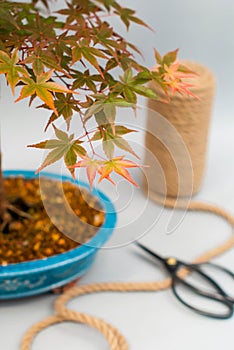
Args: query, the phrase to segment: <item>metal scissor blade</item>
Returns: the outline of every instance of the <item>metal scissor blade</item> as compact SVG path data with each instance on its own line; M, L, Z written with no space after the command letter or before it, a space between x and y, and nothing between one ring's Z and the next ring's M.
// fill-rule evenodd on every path
M156 253L145 246L138 242L134 242L137 246L146 252L160 261L164 263L165 261L165 259L157 254Z

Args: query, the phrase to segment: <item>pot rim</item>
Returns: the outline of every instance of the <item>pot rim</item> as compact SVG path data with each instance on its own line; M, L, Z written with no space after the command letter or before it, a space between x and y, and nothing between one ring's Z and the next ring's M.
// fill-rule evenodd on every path
M92 189L92 191L87 183L73 179L71 176L46 172L41 172L36 175L34 170L16 170L7 170L3 171L4 177L17 176L21 175L28 179L43 176L56 180L69 181L72 183L89 190L91 194L97 197L101 204L105 213L105 220L103 224L97 232L87 243L66 252L46 258L23 262L14 263L4 266L0 265L0 277L4 277L12 275L22 275L27 274L31 271L35 270L38 272L53 269L56 265L56 268L85 258L90 255L95 254L98 249L108 240L116 224L117 216L115 208L111 200L101 191L97 189Z

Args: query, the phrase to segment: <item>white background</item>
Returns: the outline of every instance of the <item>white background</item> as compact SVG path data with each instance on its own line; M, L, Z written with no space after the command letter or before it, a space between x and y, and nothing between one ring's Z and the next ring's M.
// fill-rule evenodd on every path
M216 203L233 212L234 202L234 163L233 159L234 143L234 101L233 85L234 67L233 63L234 45L233 35L234 25L234 4L231 0L215 1L158 0L154 1L129 0L124 3L136 9L139 16L152 26L156 32L151 32L134 25L128 37L141 48L145 56L145 64L150 67L154 64L153 47L157 47L162 53L180 46L180 57L194 59L208 66L215 74L217 81L217 92L210 135L207 168L202 189L197 198ZM127 337L131 349L137 350L158 348L178 350L197 349L233 349L233 331L234 321L214 321L193 314L177 303L170 292L159 293L119 294L103 294L84 297L70 304L74 309L87 312L103 318L119 328ZM172 254L189 260L208 249L221 242L230 235L231 231L228 225L212 215L188 213L176 232L166 236L165 231L171 211L164 210L159 220L145 237L143 241L162 254ZM13 99L2 82L1 95L2 146L4 153L4 168L36 168L42 156L41 152L27 149L26 145L41 140L43 127L47 118L46 112L33 109L29 110L24 102L13 105ZM157 267L145 260L140 258L132 244L121 248L101 250L95 264L81 283L107 281L131 281L156 280L164 276ZM52 313L55 296L46 295L19 301L0 302L0 348L4 350L19 350L20 339L29 326ZM119 229L115 232L121 236L121 227L128 226L130 231L141 234L147 224L147 220L159 215L161 208L154 203L147 201L141 190L133 190L126 183L120 182L116 190L105 184L101 187L113 200L119 213ZM37 338L33 349L80 349L85 350L108 349L106 342L99 334L83 326L68 324L63 324L47 330ZM233 251L218 260L233 270ZM137 217L147 202L148 207L141 222L136 229L131 219ZM140 176L138 172L134 175L140 182ZM141 143L142 139L140 134L137 142Z

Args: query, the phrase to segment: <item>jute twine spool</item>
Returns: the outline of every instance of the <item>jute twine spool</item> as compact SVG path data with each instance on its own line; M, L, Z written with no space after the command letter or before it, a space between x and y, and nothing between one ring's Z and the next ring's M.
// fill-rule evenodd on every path
M199 98L177 94L170 96L170 102L167 103L152 99L148 100L148 117L145 142L146 149L152 152L162 169L165 179L161 176L158 168L154 169L152 174L152 157L146 152L145 163L150 166L146 171L149 193L153 193L152 197L157 194L167 197L189 196L197 192L201 185L205 167L208 132L209 127L215 88L215 80L213 74L205 67L197 63L189 61L182 62L192 70L198 73L198 77L194 79L187 79L189 83L195 84L190 90ZM175 133L169 133L167 127L160 131L160 135L162 139L167 139L167 147L155 136L158 127L154 117L155 112L160 113L176 130L181 137L189 153L191 159L193 176L193 183L192 188L189 180L191 176L190 169L184 165L184 159L181 144L176 137ZM163 99L162 91L155 82L151 82L149 86ZM171 156L171 149L179 156L176 157L177 161ZM178 170L184 175L181 183L178 174Z

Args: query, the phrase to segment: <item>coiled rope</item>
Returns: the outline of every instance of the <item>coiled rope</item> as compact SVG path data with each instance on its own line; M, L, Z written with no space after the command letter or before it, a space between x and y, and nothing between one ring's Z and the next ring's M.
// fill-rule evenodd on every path
M152 292L164 290L170 287L171 279L169 278L164 280L150 282L104 283L91 284L78 287L73 287L58 297L55 303L55 308L56 314L39 322L31 327L23 337L20 349L23 350L30 350L35 336L44 329L52 325L66 321L70 321L87 325L96 329L103 334L103 336L108 340L110 350L128 350L129 348L124 336L115 328L111 325L103 320L87 314L74 311L67 308L66 305L72 298L78 297L86 294L106 292ZM192 211L199 211L212 213L225 219L234 228L234 216L229 213L225 210L217 206L199 202L192 201L186 208ZM194 260L194 263L199 263L208 261L226 252L234 246L234 234L230 238L218 246L203 254ZM164 204L166 206L172 208L176 205L177 208L185 208L182 202L176 204L174 199L167 198ZM183 271L183 275L187 272Z

